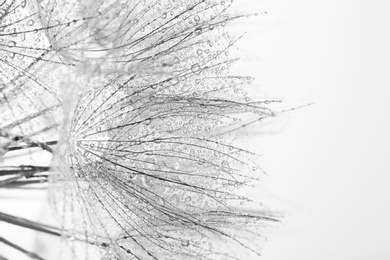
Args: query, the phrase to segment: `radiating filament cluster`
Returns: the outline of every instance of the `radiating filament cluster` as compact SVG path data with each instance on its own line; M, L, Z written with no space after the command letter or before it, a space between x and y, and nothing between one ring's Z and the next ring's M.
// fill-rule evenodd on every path
M19 135L32 142L43 143L57 139L49 186L52 203L59 217L65 244L60 256L65 259L241 259L260 256L262 226L277 221L262 205L259 198L244 196L241 191L252 187L262 176L261 168L258 164L258 156L242 147L237 133L256 122L275 115L268 105L278 100L252 100L246 90L253 83L253 77L231 74L231 67L239 63L239 58L230 54L243 35L229 34L229 24L239 21L245 15L229 15L234 1L191 0L88 1L66 0L12 1L6 0L0 6L0 66L1 88L0 101L2 138L5 147L14 140L5 140L11 135Z

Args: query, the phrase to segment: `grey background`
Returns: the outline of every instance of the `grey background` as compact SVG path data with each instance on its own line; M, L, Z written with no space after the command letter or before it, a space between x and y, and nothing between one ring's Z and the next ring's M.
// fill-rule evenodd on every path
M248 33L244 41L239 43L244 54L249 50L252 54L245 57L243 61L249 61L242 71L249 75L256 75L258 85L267 96L284 99L287 108L315 102L314 105L289 113L262 129L263 133L254 141L263 157L261 163L268 174L265 184L267 196L263 200L272 209L284 210L285 214L282 227L269 230L268 234L269 242L264 245L263 260L296 259L341 259L345 260L390 259L390 249L388 245L390 229L389 175L390 133L389 115L390 109L390 55L389 46L390 20L389 16L390 2L377 0L331 0L325 1L297 0L247 1L242 1L242 9L268 11L268 15L258 18L259 23L245 28ZM6 212L22 215L27 211L30 219L44 219L47 213L45 192L29 192L12 194L8 191L0 190L0 209ZM34 246L33 235L27 231L1 224L0 230L7 233L10 240L17 239L27 247ZM39 157L34 160L49 160ZM1 252L7 249L0 245ZM17 259L25 259L18 254Z

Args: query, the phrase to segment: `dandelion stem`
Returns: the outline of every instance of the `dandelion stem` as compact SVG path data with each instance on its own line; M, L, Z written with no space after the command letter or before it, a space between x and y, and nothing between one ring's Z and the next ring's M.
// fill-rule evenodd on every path
M43 177L47 177L44 175L34 176L34 174L49 171L49 167L31 166L25 166L21 165L23 166L12 167L8 167L4 170L0 170L0 176L4 176L13 175L13 177L8 178L1 181L0 182L0 187L8 187L9 185L19 181L20 179L24 178Z
M0 242L4 243L4 244L13 248L23 253L29 257L35 259L43 260L45 259L36 254L27 250L26 250L19 246L9 241L2 237L0 237ZM0 256L0 259L6 259Z
M51 153L53 153L53 151L51 147L49 146L56 145L57 143L57 141L50 141L48 142L41 142L43 143L38 142L34 142L28 143L25 145L14 146L8 147L5 149L8 151L12 151L24 149L36 147L40 147L42 149L47 151Z
M49 234L60 237L61 236L60 232L57 232L59 229L55 227L32 221L22 218L11 215L1 212L0 213L0 221L15 225L26 228L30 229ZM52 231L55 230L57 231Z
M9 260L1 255L0 256L0 260Z
M47 181L47 176L35 176L38 177L44 177L37 180L23 180L15 181L11 183L8 183L8 185L2 188L9 189L46 189L46 187L38 188L40 187L23 187L28 185L35 184L46 183ZM35 177L34 175L33 177Z
M0 176L12 175L16 175L17 174L25 176L32 175L36 173L46 172L49 171L50 167L42 166L16 166L18 167L14 167L6 169L0 169Z

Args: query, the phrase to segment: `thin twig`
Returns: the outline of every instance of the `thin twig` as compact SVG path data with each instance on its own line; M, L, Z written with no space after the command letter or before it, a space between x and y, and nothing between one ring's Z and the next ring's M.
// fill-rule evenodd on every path
M10 260L6 258L1 255L0 256L0 260Z
M15 225L26 228L30 229L49 234L60 237L61 235L58 228L48 225L32 221L22 218L0 212L0 221L1 221ZM52 231L55 230L57 231Z
M50 167L46 166L32 166L28 165L26 166L22 166L8 167L4 169L0 169L0 176L13 175L19 174L23 174L25 176L29 174L33 174L41 172L46 172L50 170Z
M33 190L40 189L46 189L46 187L38 188L40 187L25 187L25 186L33 184L37 184L46 183L47 181L47 176L34 176L32 177L36 177L41 179L31 180L21 180L10 183L6 186L1 188L6 189L35 189ZM45 178L40 178L40 177L44 177Z
M28 251L17 245L13 243L2 237L0 237L0 242L1 242L10 247L15 249L15 250L19 251L23 253L29 257L34 259L45 260L45 259L36 254L36 253ZM0 260L4 259L6 258L4 258L0 256Z
M43 177L45 176L34 176L34 174L43 172L47 172L50 168L49 167L33 166L18 166L16 167L7 167L3 170L0 170L0 176L4 176L13 175L15 176L0 181L0 187L8 187L9 185L14 183L18 181L22 178Z
M57 141L51 141L47 142L44 142L40 143L36 142L28 143L25 145L14 146L8 147L4 150L11 151L13 151L18 150L31 148L35 147L39 147L44 150L49 151L47 152L53 153L52 148L49 146L56 145L57 143Z

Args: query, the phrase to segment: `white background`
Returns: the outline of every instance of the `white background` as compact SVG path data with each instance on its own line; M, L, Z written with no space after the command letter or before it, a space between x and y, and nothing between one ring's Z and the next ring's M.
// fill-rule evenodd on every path
M390 89L390 1L370 0L330 0L326 1L300 0L290 0L259 1L258 6L270 11L258 28L256 44L251 47L259 49L260 65L256 68L259 82L266 93L297 104L305 104L314 101L315 105L290 113L285 119L286 123L278 134L265 135L259 138L259 146L264 155L264 165L269 175L266 186L286 205L287 213L282 227L269 237L271 241L263 250L263 260L298 259L331 259L354 260L375 259L380 260L390 259L390 165Z
M290 1L286 0L258 1L252 0L245 9L262 11L267 10L268 14L258 19L259 23L247 28L248 36L241 49L255 52L251 66L245 67L248 74L257 76L257 83L267 95L285 100L286 107L316 102L314 105L284 115L275 129L257 137L259 150L263 155L263 166L268 174L265 185L273 197L269 206L275 205L286 212L282 227L270 230L269 241L264 247L262 260L304 259L381 260L390 259L390 201L389 183L390 131L389 117L390 109L390 37L390 1L370 0L330 0L326 1L304 0ZM24 212L28 209L31 219L39 217L44 195L29 196L30 203L21 208ZM15 211L21 205L15 198L6 203L2 192L1 210L8 212ZM1 225L1 232L7 229Z

